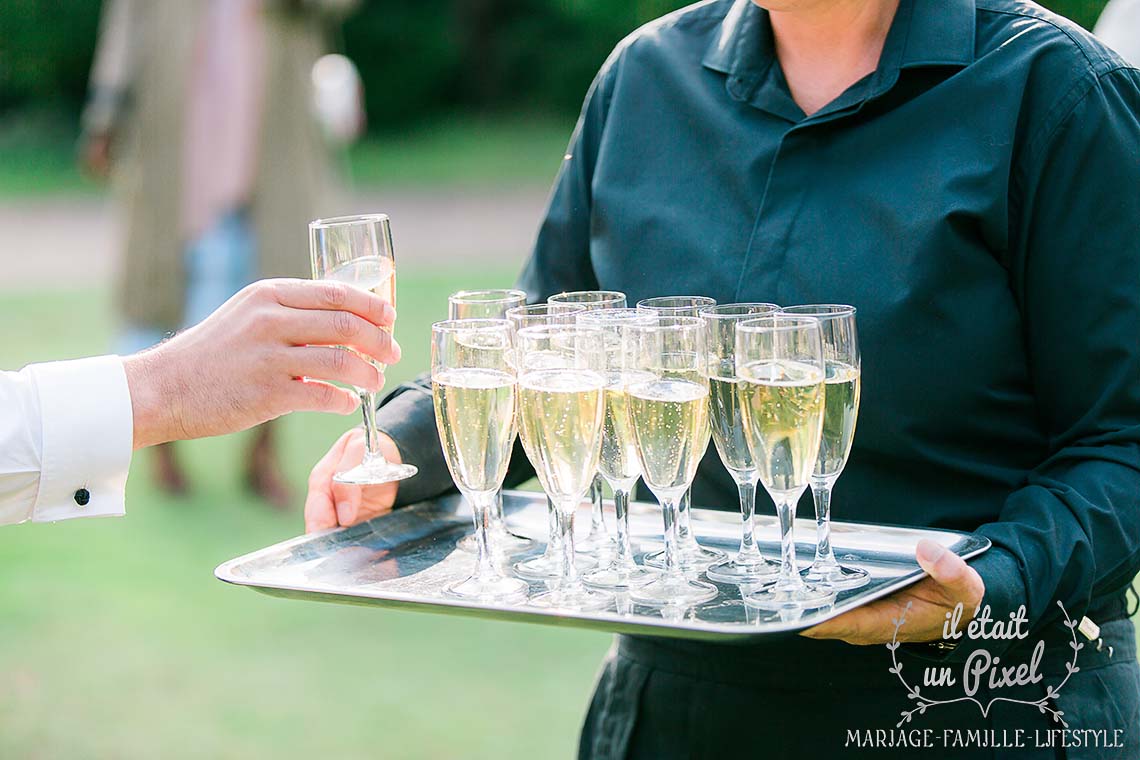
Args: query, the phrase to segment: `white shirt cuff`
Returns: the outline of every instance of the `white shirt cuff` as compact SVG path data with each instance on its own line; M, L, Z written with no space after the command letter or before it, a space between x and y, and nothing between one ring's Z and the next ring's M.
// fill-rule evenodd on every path
M28 367L37 391L42 423L41 476L32 518L36 523L83 517L124 515L125 484L133 450L133 415L130 395L122 360L115 355L32 365Z

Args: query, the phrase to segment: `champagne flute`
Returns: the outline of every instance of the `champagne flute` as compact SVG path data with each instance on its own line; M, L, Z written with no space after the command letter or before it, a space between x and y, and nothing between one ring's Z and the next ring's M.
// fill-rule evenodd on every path
M513 566L515 574L525 579L545 581L556 580L562 576L562 552L557 511L551 499L547 496L548 522L548 540L544 552L539 556L517 562ZM563 325L572 326L575 322L575 315L586 312L586 307L579 304L567 303L554 303L517 306L508 310L506 316L512 328L512 339L516 337L519 330L528 327L552 325ZM581 556L577 561L579 568L592 566L593 561Z
M524 305L526 300L526 292L515 289L487 289L485 290L462 290L452 294L448 297L449 311L449 319L504 319L507 311L512 308Z
M516 289L486 289L482 290L460 290L448 297L449 320L476 319L504 319L508 309L525 304L526 292ZM508 554L521 552L533 546L533 541L511 533L505 524L501 489L495 496L489 535L493 552ZM476 551L475 536L467 536L458 542L457 547L464 551Z
M678 516L678 542L680 562L686 570L700 570L727 557L726 553L720 550L701 546L697 541L691 527L691 495L687 489L680 502ZM661 316L672 317L698 317L701 310L717 305L715 299L705 296L683 296L666 296L643 299L637 303L637 309ZM664 566L664 551L647 554L643 561L649 566L660 567Z
M652 325L629 324L624 327L631 364L642 376L627 387L629 413L643 479L662 505L664 528L664 571L661 577L630 590L630 599L640 604L669 608L692 606L714 598L718 593L716 587L706 582L691 580L685 576L678 556L676 515L679 501L690 485L709 442L709 387L705 367L704 326L701 319L694 317L658 317Z
M548 303L555 304L580 304L588 310L612 308L625 308L627 304L626 295L619 291L593 290L584 291L566 291L548 297Z
M604 521L602 478L600 473L595 475L590 488L591 514L590 527L587 536L578 542L578 550L596 555L599 561L616 551L616 545L613 538L609 534ZM594 290L564 292L548 297L548 304L576 304L584 306L588 311L625 308L627 304L626 295L619 291Z
M717 305L716 299L705 296L663 296L643 299L636 304L638 310L653 312L659 316L686 317L697 317L700 311Z
M624 342L624 326L632 324L655 325L656 318L643 312L628 308L597 310L578 315L577 324L599 329L603 334L606 383L604 394L605 407L599 471L613 491L617 526L617 550L608 565L588 573L582 579L590 587L621 591L647 583L659 576L657 572L634 563L629 533L629 504L630 494L640 474L640 467L628 409L629 402L627 389L630 385L655 379L651 374L637 372L627 352L628 344Z
M503 320L448 320L432 325L432 386L436 421L447 466L456 485L472 506L477 546L475 570L470 577L448 587L448 593L459 598L484 602L516 601L525 598L528 588L526 581L502 575L488 545L488 531L495 494L501 488L508 466L515 433L516 377L513 366L509 323Z
M835 557L830 538L830 512L831 492L848 459L856 425L861 391L861 361L857 335L855 307L846 305L827 304L794 306L783 309L783 313L812 316L820 321L825 365L824 418L820 452L811 480L817 526L817 547L813 564L801 574L805 581L837 590L845 590L861 587L870 581L869 573L863 569L840 565Z
M388 215L382 214L367 214L314 220L309 223L310 254L313 279L341 282L376 294L394 306L396 292L394 254ZM389 463L381 452L375 422L376 394L357 387L361 400L366 444L364 458L359 465L333 475L336 482L356 485L381 484L410 478L419 471L414 465ZM369 359L382 373L386 366Z
M797 501L808 486L819 450L822 436L825 374L819 321L811 317L774 314L736 324L736 372L740 380L740 394L746 440L761 481L775 503L781 530L781 569L778 581L765 589L743 596L746 603L765 610L788 611L827 606L834 601L835 592L804 583L797 570L794 523Z
M587 589L582 583L575 564L573 524L575 515L598 467L603 419L603 391L605 384L602 361L603 345L599 331L575 326L549 325L520 329L515 337L518 369L520 439L544 489L556 506L562 553L561 576L555 589L529 600L534 606L565 609L599 609L609 605L612 597Z
M720 582L753 585L775 580L779 572L779 565L766 559L760 554L754 539L755 494L759 476L744 435L744 424L741 407L740 386L735 364L735 336L737 324L778 310L777 305L762 303L743 303L708 307L699 312L705 323L710 389L710 415L713 440L721 460L738 487L742 522L741 546L735 556L709 566L706 571L707 578Z
M509 309L506 313L506 318L511 325L513 334L517 334L518 330L528 327L552 325L574 325L577 315L587 312L587 307L581 304L569 303L541 303L539 304L522 305Z

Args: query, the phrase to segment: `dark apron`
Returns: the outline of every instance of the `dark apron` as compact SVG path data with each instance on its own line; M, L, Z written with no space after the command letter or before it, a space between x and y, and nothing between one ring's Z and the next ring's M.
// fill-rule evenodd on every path
M1060 710L1070 729L1101 729L1100 742L1122 747L1058 746L1060 737L1046 733L1062 726L1032 706L997 702L984 719L974 703L937 705L897 729L901 712L915 707L891 667L890 653L884 646L856 647L837 642L786 637L755 645L727 645L634 636L619 636L605 663L582 732L578 757L601 760L623 758L823 758L852 755L895 758L1140 758L1140 668L1137 664L1135 628L1127 618L1101 624L1101 647L1079 635L1078 668L1048 705ZM1037 638L1047 641L1041 683L1017 689L981 690L976 694L983 704L996 695L1036 701L1063 678L1072 655L1067 630L1057 624L1058 635L1033 635L1001 656L1008 664L1027 662ZM934 661L911 653L900 653L904 674L921 685L923 669ZM961 687L937 693L941 699L964 694ZM1083 733L1082 745L1095 741Z

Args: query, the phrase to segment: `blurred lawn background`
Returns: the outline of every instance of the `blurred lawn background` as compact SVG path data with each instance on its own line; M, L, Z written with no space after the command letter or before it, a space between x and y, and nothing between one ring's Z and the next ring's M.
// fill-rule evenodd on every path
M272 599L214 581L211 571L218 562L300 533L300 499L293 514L276 513L251 498L241 483L240 464L248 437L240 435L182 446L195 489L188 499L168 499L152 487L146 453L137 455L128 488L128 518L0 529L0 758L384 758L571 757L597 665L610 641L606 635ZM413 4L369 2L345 27L344 45L365 76L371 132L345 159L361 193L410 191L430 203L434 190L475 197L505 186L542 196L558 165L581 98L594 72L617 40L641 22L681 5L669 0L426 0ZM104 189L81 178L74 165L76 126L98 15L98 0L6 0L0 4L0 209L61 202L105 206ZM45 276L17 283L0 276L0 368L104 352L116 327L107 281L61 290ZM401 258L398 333L406 359L389 373L389 383L401 382L426 366L429 324L444 315L446 294L458 288L508 286L526 252L511 248L494 260L463 261L462 250L444 261ZM300 498L311 465L353 420L312 414L284 419L282 448L291 481ZM1067 0L1048 4L1089 27L1100 11L1101 0ZM41 251L7 249L4 257L39 256Z

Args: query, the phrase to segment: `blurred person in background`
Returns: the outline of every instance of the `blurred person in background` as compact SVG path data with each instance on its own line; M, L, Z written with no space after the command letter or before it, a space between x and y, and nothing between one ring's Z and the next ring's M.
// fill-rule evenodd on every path
M1102 12L1094 29L1094 33L1107 45L1112 48L1122 57L1134 65L1140 66L1140 0L1110 0Z
M129 354L152 345L177 328L198 323L238 290L258 277L309 276L305 222L322 214L333 185L329 154L313 113L312 67L326 50L331 31L356 4L356 0L106 0L91 74L89 97L82 119L81 161L97 177L113 177L125 216L125 254L120 268L118 302L125 325L117 346L119 354ZM291 496L279 468L272 426L265 424L256 429L245 463L247 483L260 496L281 509L287 506ZM181 495L189 487L171 443L157 449L157 480L165 490Z

